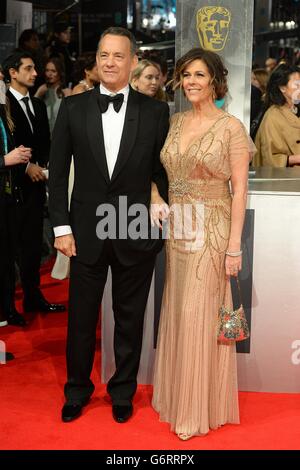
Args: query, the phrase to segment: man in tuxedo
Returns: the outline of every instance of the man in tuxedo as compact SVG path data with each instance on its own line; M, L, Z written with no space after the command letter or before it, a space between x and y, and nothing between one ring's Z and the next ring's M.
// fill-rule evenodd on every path
M112 290L115 325L114 338L114 349L116 370L106 386L112 401L113 418L120 423L125 423L133 413L132 401L136 388L142 341L144 316L156 255L162 247L162 241L158 239L141 239L119 234L119 227L124 231L124 218L128 214L121 208L120 197L126 198L129 209L134 204L141 204L149 210L151 194L151 181L155 182L162 197L167 198L167 178L160 161L160 151L165 140L169 124L168 105L132 90L128 84L130 74L137 64L135 39L129 31L123 28L111 27L103 32L98 45L97 62L101 85L94 90L63 100L55 126L50 157L50 216L54 227L56 248L71 258L67 350L67 368L68 378L65 388L66 401L62 411L62 421L67 422L79 417L95 388L90 378L95 351L96 329L101 301L109 265L112 272ZM108 231L107 239L96 231L102 209L108 205L115 210L117 225L116 230ZM69 214L68 207L68 175L72 153L74 158L75 178Z
M22 51L15 51L3 62L3 70L6 80L10 85L7 94L10 105L11 116L14 123L14 138L16 146L23 145L32 149L32 157L20 184L20 193L17 199L16 216L17 220L15 231L17 254L17 260L20 270L21 281L24 294L23 305L25 313L35 311L50 312L65 311L65 306L58 304L51 304L44 297L40 289L40 267L43 237L43 209L46 195L45 184L46 177L43 171L49 161L50 135L46 108L44 103L39 99L30 97L29 91L34 85L37 74L35 70L35 65L29 53ZM11 324L24 325L25 321L21 315L16 311L14 302L15 284L15 272L14 265L12 265L7 277L8 302L6 306L7 321Z

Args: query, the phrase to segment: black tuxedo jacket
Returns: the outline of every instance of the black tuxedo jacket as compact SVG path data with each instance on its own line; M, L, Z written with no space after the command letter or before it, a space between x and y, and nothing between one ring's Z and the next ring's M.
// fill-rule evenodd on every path
M117 222L120 215L119 196L126 196L128 208L135 203L144 204L148 209L151 197L151 181L155 181L162 196L167 199L167 179L165 171L160 161L160 151L164 143L169 128L169 109L167 104L150 98L131 89L129 93L122 137L118 156L111 179L108 173L104 144L101 113L98 103L99 87L91 91L64 99L61 105L54 129L50 154L49 205L51 221L53 226L71 225L77 248L77 258L84 263L93 264L99 259L104 243L97 237L96 227L101 217L96 215L97 207L101 204L110 204L115 208ZM162 240L120 238L117 226L117 238L112 237L114 249L119 259L126 264L133 264L150 255L156 254L162 248ZM74 158L75 178L70 210L68 210L68 176L72 154ZM120 209L123 217L126 210ZM129 224L133 217L128 217Z
M34 128L34 132L33 133L27 118L18 101L8 89L7 95L9 99L11 116L14 123L14 139L16 147L23 145L32 149L32 157L30 161L32 163L36 163L43 167L47 165L49 159L50 143L50 133L46 107L44 102L37 98L31 97L32 102L36 119L36 124ZM45 193L45 185L43 182L33 183L24 171L23 179L21 182L22 189L24 195L33 190L36 190L42 193Z

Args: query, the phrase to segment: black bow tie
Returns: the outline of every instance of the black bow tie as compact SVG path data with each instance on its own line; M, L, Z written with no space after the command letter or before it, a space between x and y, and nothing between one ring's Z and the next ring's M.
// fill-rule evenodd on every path
M124 99L124 94L120 93L113 96L108 95L104 94L100 94L98 98L99 103L100 107L101 113L105 113L108 109L109 103L113 103L114 109L117 112L119 112L123 103Z

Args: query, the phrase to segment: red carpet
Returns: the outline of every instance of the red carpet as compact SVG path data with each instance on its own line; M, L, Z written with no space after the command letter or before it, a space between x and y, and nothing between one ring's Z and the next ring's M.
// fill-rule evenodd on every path
M65 424L60 421L60 411L63 404L63 387L65 379L65 356L64 358L67 314L38 315L27 317L30 323L26 329L8 326L0 329L0 339L6 342L8 351L15 353L16 359L4 365L0 365L0 449L97 449L116 450L179 449L183 450L208 449L300 449L300 394L240 393L241 425L227 425L203 437L194 438L185 442L180 441L169 429L168 424L159 422L157 415L151 407L151 386L140 386L134 402L134 416L128 423L121 425L114 422L111 415L111 406L105 391L105 386L100 384L100 351L97 351L93 376L96 389L90 403L84 410L83 416L79 420ZM43 268L42 285L43 291L48 300L67 303L67 282L55 281L49 276L49 265ZM16 303L21 312L21 300Z

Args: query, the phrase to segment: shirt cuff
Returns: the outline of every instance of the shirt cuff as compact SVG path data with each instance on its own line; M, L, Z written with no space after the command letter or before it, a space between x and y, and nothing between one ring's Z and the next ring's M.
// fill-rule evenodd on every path
M58 226L53 228L55 237L58 237L66 235L72 234L72 231L71 226L67 225L62 225L64 226Z

